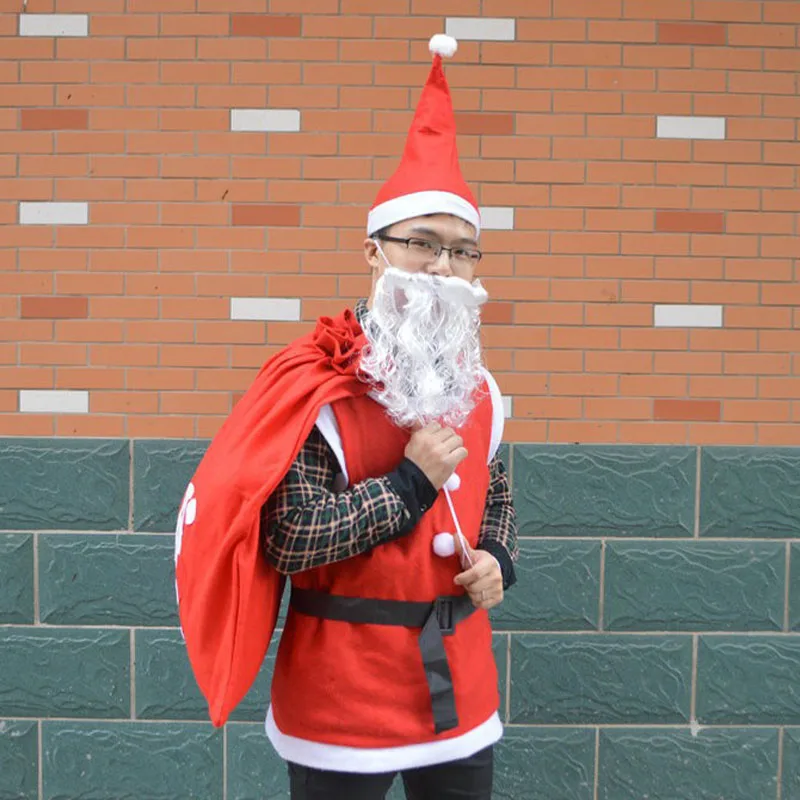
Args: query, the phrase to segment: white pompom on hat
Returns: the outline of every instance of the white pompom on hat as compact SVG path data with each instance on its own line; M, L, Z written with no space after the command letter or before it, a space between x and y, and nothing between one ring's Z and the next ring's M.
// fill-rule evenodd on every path
M429 40L429 50L434 55L438 54L446 58L451 58L456 52L458 48L458 43L455 38L445 34L436 34Z
M480 229L480 217L478 205L461 172L457 150L455 120L449 88L442 65L442 57L451 57L457 50L458 44L454 38L445 34L436 34L430 39L429 48L433 56L433 63L428 78L418 102L414 118L408 132L404 153L397 169L381 188L368 215L367 234L371 236L379 230L397 222L414 217L435 214L451 214L473 225L478 236Z

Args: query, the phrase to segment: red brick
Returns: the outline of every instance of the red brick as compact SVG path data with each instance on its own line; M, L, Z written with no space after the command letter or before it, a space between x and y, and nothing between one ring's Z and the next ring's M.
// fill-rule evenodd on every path
M231 35L237 36L278 37L278 36L297 37L301 36L301 16L266 14L232 14L231 19Z
M204 37L215 36L222 37L228 34L230 26L229 16L225 14L182 14L166 13L160 15L160 35L168 37L181 36L193 36Z
M656 211L655 230L661 232L724 233L724 217L721 212L677 211Z
M617 44L563 44L555 43L553 47L552 66L562 65L579 67L606 66L617 66L622 64L622 47Z
M736 72L729 75L729 93L778 94L790 95L794 93L794 74L774 73L740 73Z
M683 22L662 22L658 26L658 43L663 44L719 45L724 45L726 41L726 26L722 24L703 24Z
M777 22L792 23L800 23L800 9L793 3L787 3L782 0L767 0L764 4L763 18L764 22L771 23Z
M15 61L28 60L50 59L54 57L54 39L42 37L21 37L14 36L2 38L2 51L4 59ZM15 12L19 12L19 6L13 6Z
M554 0L553 16L557 18L565 17L592 18L612 18L617 19L622 16L622 0Z
M36 364L60 366L77 365L85 365L87 358L87 349L85 345L47 342L40 344L20 344L19 349L19 359L21 364Z
M456 113L456 129L461 134L507 135L514 133L514 115L497 113Z
M654 70L644 70L627 68L623 69L597 68L589 69L588 88L593 90L597 89L619 91L631 90L636 91L651 91L656 89L656 74Z
M116 14L102 13L94 16L91 21L91 36L96 37L108 37L123 36L127 37L140 36L159 36L159 17L155 14Z
M700 69L752 70L761 70L763 61L763 54L760 50L741 48L735 48L712 46L705 47L696 45L692 50L694 67Z
M694 0L694 19L739 22L758 22L761 18L761 2L752 2L752 0Z
M25 83L84 83L89 81L89 64L84 62L46 61L44 62L26 62L21 65L21 80ZM16 69L15 71L12 81L16 82Z
M641 42L645 43L656 42L656 26L653 22L631 21L616 20L618 21L590 21L588 37L590 41L609 42Z
M94 415L82 415L68 414L55 417L56 429L56 436L98 437L105 438L118 438L124 435L126 421L122 415L110 415L106 416Z
M86 297L51 297L42 296L38 297L21 297L21 318L47 318L54 319L77 318L84 318L88 316L88 301Z
M292 62L303 61L338 61L339 42L331 40L308 39L293 41L278 38L269 40L269 58L273 61L287 61ZM359 50L367 44L376 44L385 45L385 43L365 43L359 42L355 44ZM342 54L342 60L373 60L370 58L346 58Z
M203 54L202 58L212 58L213 51L208 42L204 39L197 43L194 38L158 37L127 39L127 59L136 60L189 60L195 57L199 49Z
M58 109L54 108L45 109L21 109L21 126L23 130L86 130L89 126L89 113L87 109L67 108Z
M553 442L568 442L572 444L579 444L609 442L617 441L617 422L569 421L552 420L548 426L548 439Z
M750 25L733 25L729 27L728 38L729 45L735 47L741 46L750 47L794 47L796 42L796 28L792 25L773 25L758 23Z
M295 205L257 204L245 204L243 205L234 205L232 209L232 224L242 226L300 226L300 207Z
M692 15L691 0L672 0L667 6L660 0L626 0L623 8L625 18L638 19L671 20L691 19Z
M501 324L511 324L513 320L513 303L490 302L482 308L481 319L484 324L490 324L494 325Z
M625 48L623 65L627 67L657 67L688 68L692 65L693 48L686 46L678 46L666 47L659 45L642 45L628 44Z

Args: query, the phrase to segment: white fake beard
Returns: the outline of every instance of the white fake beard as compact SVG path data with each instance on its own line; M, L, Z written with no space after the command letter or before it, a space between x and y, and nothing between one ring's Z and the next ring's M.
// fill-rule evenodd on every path
M462 426L475 406L475 392L483 380L479 333L481 307L488 295L477 279L472 284L460 278L411 273L388 266L377 284L372 308L363 325L368 344L362 354L360 368L366 379L377 384L371 395L385 407L391 419L399 426L426 425L434 421L455 428Z

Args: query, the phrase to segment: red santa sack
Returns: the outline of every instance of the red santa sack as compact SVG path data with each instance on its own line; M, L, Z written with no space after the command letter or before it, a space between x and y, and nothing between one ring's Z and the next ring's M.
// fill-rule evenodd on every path
M314 331L285 348L266 363L213 440L187 488L179 514L176 531L175 572L180 622L194 676L208 704L210 719L215 726L221 726L252 685L262 663L275 627L285 579L269 565L260 548L260 509L285 476L316 421L320 407L341 398L365 394L370 389L356 374L365 337L353 313L348 309L336 318L321 317Z

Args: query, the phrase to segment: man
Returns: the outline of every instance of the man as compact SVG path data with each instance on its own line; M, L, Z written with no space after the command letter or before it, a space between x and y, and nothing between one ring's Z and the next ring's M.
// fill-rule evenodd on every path
M488 612L514 581L515 519L506 473L497 453L502 429L502 405L495 382L480 364L479 310L487 295L474 276L480 257L478 208L459 170L453 116L440 56L455 52L454 39L433 37L434 64L419 105L400 167L383 187L369 216L365 256L374 276L370 298L334 320L322 318L314 332L268 363L210 448L188 491L179 517L176 558L181 617L191 661L218 725L241 694L264 642L247 643L257 586L271 606L266 638L272 634L278 581L268 575L291 575L291 606L277 656L266 730L273 745L289 764L292 798L384 798L397 772L402 773L408 798L490 798L492 781L492 747L502 734ZM261 585L249 576L266 568L252 561L252 512L259 502L262 558L270 567ZM209 634L209 617L225 605L235 610ZM249 568L230 567L230 551L247 550ZM200 510L200 495L222 499ZM275 468L262 453L266 446L281 465ZM221 586L235 572L236 591ZM236 676L241 661L248 661L248 672ZM264 430L254 436L247 424Z

